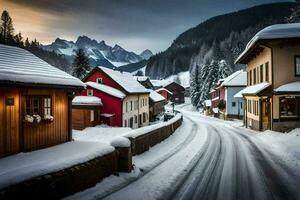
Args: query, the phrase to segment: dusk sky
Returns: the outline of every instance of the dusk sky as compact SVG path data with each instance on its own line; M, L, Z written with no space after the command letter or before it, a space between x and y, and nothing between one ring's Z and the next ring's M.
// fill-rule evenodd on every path
M192 27L213 16L249 7L260 4L275 2L280 2L283 0L214 0L145 0L47 0L0 0L0 11L5 9L9 11L14 21L14 25L17 32L21 31L24 37L36 38L44 44L50 43L58 37L69 40L76 40L79 35L86 35L99 41L104 40L110 45L118 44L128 50L134 51L138 53L147 48L156 53L156 52L165 50L179 34Z

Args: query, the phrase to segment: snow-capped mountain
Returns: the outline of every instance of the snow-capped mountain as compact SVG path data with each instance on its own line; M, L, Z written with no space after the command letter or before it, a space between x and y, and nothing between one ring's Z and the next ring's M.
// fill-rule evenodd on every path
M116 67L127 64L139 62L145 58L143 56L148 56L153 53L148 50L144 50L145 54L141 55L126 50L120 46L116 45L112 47L108 45L103 41L99 42L90 38L86 36L79 36L76 42L70 41L65 40L58 38L51 44L42 46L43 49L49 51L53 51L58 54L65 55L68 60L71 61L73 60L75 53L78 48L83 48L86 52L90 59L91 66L95 66L100 65L111 68Z
M144 50L140 55L143 59L148 60L152 55L153 57L153 53L148 49Z

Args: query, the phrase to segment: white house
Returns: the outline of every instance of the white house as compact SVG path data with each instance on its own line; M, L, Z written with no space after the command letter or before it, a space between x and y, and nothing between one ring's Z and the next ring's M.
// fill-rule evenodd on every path
M243 110L244 106L243 104L243 100L238 98L233 98L235 97L233 96L246 87L247 83L247 72L243 71L244 70L239 70L224 79L221 85L225 90L225 96L226 108L225 113L226 117L235 118L242 118L244 113Z

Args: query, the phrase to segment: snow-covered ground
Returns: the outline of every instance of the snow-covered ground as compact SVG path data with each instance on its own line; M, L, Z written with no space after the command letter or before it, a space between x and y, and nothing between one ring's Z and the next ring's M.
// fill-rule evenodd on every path
M184 117L183 125L171 136L163 142L155 146L143 154L134 157L135 170L131 173L108 177L94 187L74 195L69 199L90 199L94 198L115 199L211 199L300 199L300 166L299 149L300 145L299 128L288 134L284 134L268 131L260 133L244 128L241 121L226 121L201 115L189 104L183 104L175 108L182 112Z
M100 156L108 154L114 151L113 147L106 144L97 142L93 142L73 141L48 148L31 152L25 153L21 153L0 159L0 188L3 188L9 185L15 184L20 182L31 178L49 173L58 171L72 166L78 164L82 163Z
M99 126L87 128L81 131L75 130L73 130L73 139L76 141L87 141L100 142L108 144L111 144L111 140L112 141L118 137L124 136L125 135L133 129L129 128L111 127L110 127L102 125Z

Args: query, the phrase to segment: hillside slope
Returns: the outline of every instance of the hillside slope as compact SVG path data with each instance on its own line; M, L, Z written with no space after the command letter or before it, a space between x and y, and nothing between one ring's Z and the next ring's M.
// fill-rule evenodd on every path
M165 78L180 73L178 72L190 71L197 66L201 66L204 64L210 63L214 60L220 61L224 60L232 71L234 71L242 67L234 65L234 60L243 49L251 37L255 35L255 33L266 26L278 23L284 23L286 17L288 17L291 13L291 8L295 7L295 3L285 2L287 3L278 3L262 5L227 14L214 17L202 23L195 27L190 29L178 36L167 50L151 57L148 62L146 70L146 75L156 79Z

